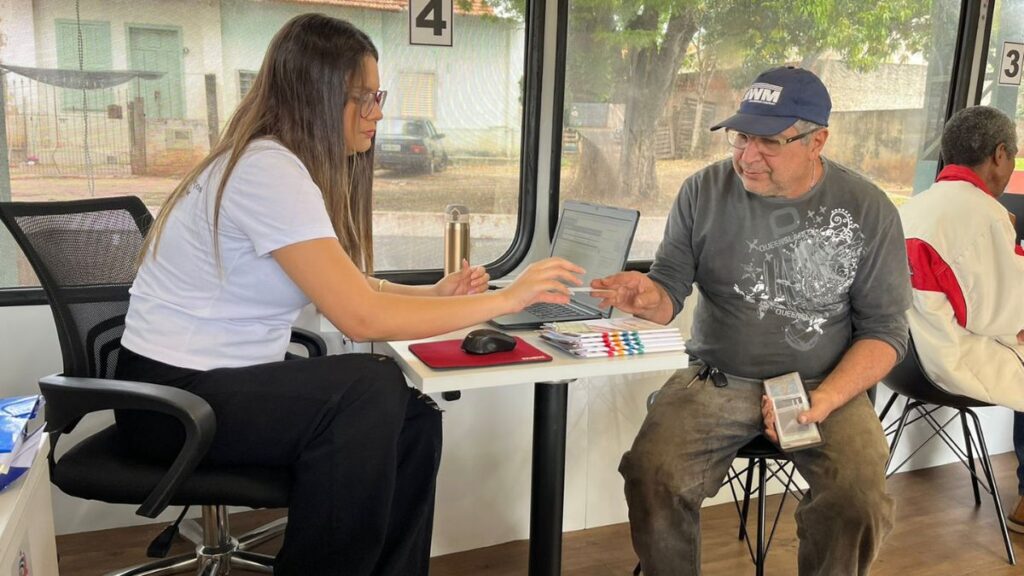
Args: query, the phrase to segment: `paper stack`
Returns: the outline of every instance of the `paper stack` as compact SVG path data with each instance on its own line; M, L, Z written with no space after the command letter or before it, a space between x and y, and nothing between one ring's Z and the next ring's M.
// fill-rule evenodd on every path
M30 426L30 422L37 423L42 420L36 418L41 398L39 395L0 398L0 476L8 473L15 458L19 453L23 445L39 426L35 425Z
M559 322L543 324L540 335L543 340L562 350L581 357L596 357L619 356L659 352L683 351L685 348L682 336L677 328L658 324L635 317L623 317L577 322Z
M0 491L6 490L5 489L28 471L33 462L41 440L45 436L42 425L28 435L13 454L8 468L5 473L0 474Z

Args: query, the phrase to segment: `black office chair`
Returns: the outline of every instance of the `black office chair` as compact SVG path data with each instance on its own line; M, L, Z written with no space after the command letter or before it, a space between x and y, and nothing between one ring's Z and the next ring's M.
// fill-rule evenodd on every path
M894 474L931 440L936 437L940 438L954 453L971 475L972 486L976 507L981 505L979 485L992 495L1009 563L1015 565L1015 557L1003 514L998 488L980 422L973 408L987 407L992 405L970 398L951 394L941 389L925 374L911 337L906 355L883 381L887 386L901 395L907 397L908 401L900 416L890 448L889 460L886 465L887 476ZM932 433L924 442L896 467L890 470L893 457L907 425L922 419L931 427ZM958 417L961 423L964 439L963 448L945 428ZM956 412L941 424L934 413L943 407L952 408ZM974 453L980 454L980 463L984 477L983 481L977 474ZM916 417L908 421L910 413L917 413ZM973 423L973 432L969 423Z
M121 197L64 202L0 203L0 216L31 264L50 302L63 358L63 373L39 380L46 403L46 429L51 435L50 467L51 481L70 496L107 502L140 505L136 513L153 519L169 505L202 505L202 527L190 520L181 525L182 534L196 542L196 552L146 563L114 573L109 576L138 576L189 572L211 576L228 573L232 566L271 574L273 557L251 552L251 548L283 532L285 518L235 539L230 536L227 507L280 508L288 506L289 470L248 466L211 466L200 463L215 433L216 423L211 407L195 394L168 386L113 380L128 303L128 290L135 276L135 261L153 218L139 198ZM183 424L185 443L171 465L144 460L124 449L115 424L78 442L58 458L55 450L61 436L72 431L85 414L108 410L144 410L170 415ZM310 356L326 354L324 340L309 332L295 333L292 340L302 345ZM184 514L151 547L150 556L165 557L169 543Z
M804 493L794 479L794 465L783 451L764 436L758 436L739 449L736 458L748 460L746 466L738 470L731 466L725 480L731 491L739 518L738 538L747 542L748 551L755 566L756 576L763 576L766 557L787 497L791 495L799 501ZM766 499L760 496L766 493L767 482L773 479L779 479L783 484L783 492L772 522L771 530L765 539L766 518ZM757 527L755 535L755 543L751 543L746 527L751 497L757 497ZM658 390L648 395L647 404L648 409L654 403ZM639 562L634 569L634 576L638 576L643 569ZM735 484L738 483L742 492L742 503ZM758 483L754 487L753 478L756 470Z

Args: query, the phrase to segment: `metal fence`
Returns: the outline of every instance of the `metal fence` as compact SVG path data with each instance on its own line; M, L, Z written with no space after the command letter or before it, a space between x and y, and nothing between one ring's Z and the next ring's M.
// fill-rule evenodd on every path
M8 149L8 162L13 175L60 177L83 177L128 175L132 173L133 120L131 87L127 85L104 89L80 90L56 87L14 74L5 74L5 109Z

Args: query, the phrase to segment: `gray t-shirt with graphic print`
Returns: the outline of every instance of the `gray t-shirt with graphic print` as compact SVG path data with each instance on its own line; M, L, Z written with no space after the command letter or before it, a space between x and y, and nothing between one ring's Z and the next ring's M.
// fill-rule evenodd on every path
M667 289L677 315L696 282L700 294L688 347L690 354L730 374L759 379L796 371L806 380L819 380L828 375L854 340L869 338L888 342L902 359L909 337L904 312L910 307L911 293L904 239L896 208L881 190L856 173L824 158L824 176L808 193L797 199L766 198L747 192L729 160L716 163L687 178L668 217L665 233L649 275Z

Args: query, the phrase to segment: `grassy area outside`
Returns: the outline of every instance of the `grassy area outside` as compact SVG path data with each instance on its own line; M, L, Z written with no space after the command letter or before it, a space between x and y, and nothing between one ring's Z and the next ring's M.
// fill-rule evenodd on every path
M519 163L511 160L503 164L487 163L454 165L444 172L433 174L379 170L374 175L374 207L377 212L441 213L447 204L456 203L467 205L473 214L515 214L518 209L520 182ZM575 162L567 162L561 169L561 198L595 202L639 209L646 216L664 215L668 211L685 179L716 159L676 159L657 162L658 192L646 198L626 198L616 195L617 182L608 182L606 188L570 192L576 172ZM16 175L12 178L12 199L26 201L67 200L90 197L87 178ZM94 179L95 196L138 195L151 209L156 210L179 182L175 177L142 176L108 177ZM879 186L898 202L900 197L908 197L912 191L909 184L875 181Z

